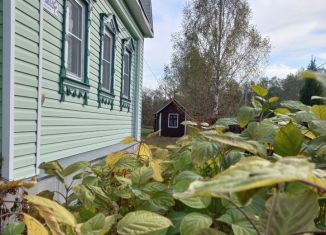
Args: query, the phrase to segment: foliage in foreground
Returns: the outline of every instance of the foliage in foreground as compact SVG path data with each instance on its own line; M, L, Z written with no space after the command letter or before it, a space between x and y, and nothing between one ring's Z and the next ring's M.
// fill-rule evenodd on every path
M242 107L237 114L237 118L221 119L213 126L209 126L205 123L200 124L185 122L189 134L179 139L176 144L163 149L140 142L134 153L124 151L112 153L104 160L94 164L87 162L79 162L64 168L57 162L43 163L40 167L49 175L55 176L65 187L66 193L45 191L36 196L26 195L21 203L27 203L30 207L28 211L15 213L23 222L15 222L5 227L1 234L8 235L22 234L26 226L27 234L38 234L99 235L103 234L182 235L213 235L232 234L239 235L264 234L274 235L309 234L326 229L326 172L322 170L326 161L326 105L306 106L299 102L291 101L282 102L280 107L273 107L278 97L268 97L267 90L259 86L252 86L252 90L258 95L252 98L252 107ZM237 134L229 132L231 125L239 125L243 132ZM15 185L0 184L0 189L9 188ZM127 144L135 140L127 138L121 142ZM29 186L19 181L16 186ZM77 183L71 184L71 177Z

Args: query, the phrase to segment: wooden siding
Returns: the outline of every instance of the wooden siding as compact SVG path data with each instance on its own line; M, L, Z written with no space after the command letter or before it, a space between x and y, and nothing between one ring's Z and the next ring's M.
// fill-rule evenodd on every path
M91 16L91 23L89 31L89 72L90 86L88 104L82 106L82 99L66 96L65 102L60 102L59 85L62 53L63 7L63 0L58 0L60 7L60 15L56 18L44 10L43 33L43 71L42 94L46 97L42 107L41 130L41 162L55 160L64 158L116 144L125 136L135 135L134 120L140 116L134 117L135 97L135 77L141 81L142 77L137 78L137 59L142 58L143 48L143 38L139 38L135 35L130 35L128 28L107 1L96 1ZM14 174L15 178L29 177L35 174L36 153L38 77L39 11L39 0L33 0L19 1L16 7L16 46L15 50L16 56L15 73L15 129ZM98 93L100 42L100 13L112 13L116 15L121 32L117 38L115 62L114 87L115 98L113 110L103 105L98 109ZM136 41L136 49L141 44L141 51L136 50L133 56L131 90L132 105L128 113L126 109L120 110L120 100L122 60L121 56L122 46L122 39L132 36ZM133 27L137 27L128 12L124 12L132 22ZM142 72L142 68L138 68L138 72ZM94 160L91 155L89 160Z

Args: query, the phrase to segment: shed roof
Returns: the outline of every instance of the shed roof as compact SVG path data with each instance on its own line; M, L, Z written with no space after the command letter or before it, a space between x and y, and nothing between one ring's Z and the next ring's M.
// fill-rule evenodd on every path
M163 107L158 110L155 114L159 113L163 110L169 105L172 103L175 103L178 107L179 108L184 112L185 112L185 108L177 101L174 99L172 99L168 101Z

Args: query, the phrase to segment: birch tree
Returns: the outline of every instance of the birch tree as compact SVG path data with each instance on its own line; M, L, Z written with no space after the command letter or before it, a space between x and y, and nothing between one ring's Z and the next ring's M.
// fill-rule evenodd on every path
M268 38L264 38L250 22L251 16L250 6L246 0L193 0L187 4L184 10L183 23L181 32L174 36L174 51L171 66L175 73L175 77L179 82L181 92L185 89L184 84L196 84L200 83L204 91L210 93L214 93L214 114L217 115L220 111L221 93L225 90L232 79L240 83L252 77L258 73L263 63L265 62L270 50L270 46ZM192 76L193 70L195 66L200 67L201 73ZM196 56L195 62L193 57L194 53ZM195 87L189 87L195 90Z

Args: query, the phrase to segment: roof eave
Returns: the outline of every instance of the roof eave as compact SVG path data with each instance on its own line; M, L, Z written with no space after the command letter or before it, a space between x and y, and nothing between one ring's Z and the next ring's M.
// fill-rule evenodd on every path
M126 3L126 4L129 8L132 14L141 30L144 35L144 37L149 38L153 38L154 36L154 32L147 18L143 8L138 1L133 0L133 1L128 0L124 2Z

